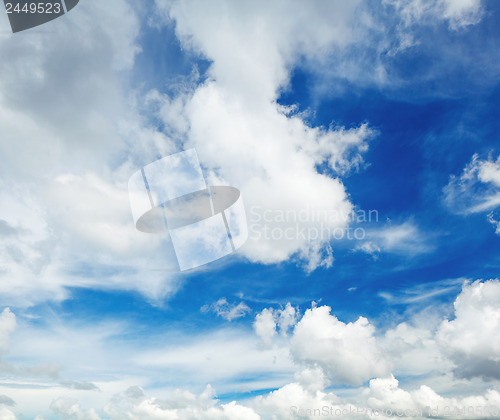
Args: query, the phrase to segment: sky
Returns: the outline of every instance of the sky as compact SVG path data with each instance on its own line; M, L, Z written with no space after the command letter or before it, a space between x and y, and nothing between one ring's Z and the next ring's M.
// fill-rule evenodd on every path
M362 0L270 1L82 0L71 12L41 26L13 34L4 11L0 21L0 420L115 420L200 419L229 420L435 418L500 418L500 113L500 3L493 0ZM235 187L241 192L249 234L245 244L230 255L191 270L179 271L168 234L147 234L135 228L128 191L129 178L153 161L195 148L207 185Z

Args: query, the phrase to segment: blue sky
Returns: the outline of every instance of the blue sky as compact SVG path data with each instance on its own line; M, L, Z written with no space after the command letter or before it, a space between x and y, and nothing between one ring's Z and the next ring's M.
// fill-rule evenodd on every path
M42 26L38 32L9 34L7 18L0 21L0 302L0 419L266 419L317 418L314 409L358 409L340 418L369 418L369 410L408 412L398 418L431 417L427 407L477 410L466 418L480 418L500 410L500 283L498 279L500 241L499 76L500 5L494 1L413 0L312 2L307 9L301 3L152 1L140 5L124 0L84 0L68 15ZM129 176L159 158L195 147L209 185L231 185L241 190L251 234L245 245L234 254L191 271L179 273L168 237L141 233L134 228L127 189ZM371 221L315 221L313 212L372 214ZM311 237L326 226L331 232L357 228L357 238ZM265 238L266 229L281 234L288 228L310 231L309 237ZM308 220L292 220L303 210Z

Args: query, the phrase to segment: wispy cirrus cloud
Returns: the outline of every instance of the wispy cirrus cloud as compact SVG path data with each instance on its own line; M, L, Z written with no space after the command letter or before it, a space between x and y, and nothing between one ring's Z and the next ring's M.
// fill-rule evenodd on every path
M486 216L487 221L495 227L495 233L500 234L499 225L495 211L500 205L500 156L496 160L490 156L488 159L481 159L478 154L474 154L470 162L464 169L460 176L451 175L449 182L443 189L443 194L444 202L450 211L465 216L473 214L479 214L489 212Z
M459 177L452 175L449 182L443 190L445 203L451 211L464 215L488 211L500 206L500 157L496 160L491 158L485 160L480 158L478 154L474 154L470 163L464 168L463 172Z
M251 310L244 302L240 302L237 304L232 304L228 302L226 298L221 298L214 303L209 305L204 305L200 310L205 313L211 311L215 312L219 316L225 319L230 322L235 319L246 316Z

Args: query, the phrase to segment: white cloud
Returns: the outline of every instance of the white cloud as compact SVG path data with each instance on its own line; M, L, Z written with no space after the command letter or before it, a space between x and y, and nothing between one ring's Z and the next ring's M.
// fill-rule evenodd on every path
M87 1L74 13L51 24L52 30L37 37L2 35L0 41L2 79L0 83L0 175L0 234L0 291L3 298L27 306L48 299L65 299L67 286L137 289L153 299L175 292L177 284L170 275L153 271L165 263L161 241L139 235L130 224L125 182L134 169L181 146L150 127L137 115L142 99L123 94L121 80L131 68L138 49L139 21L126 1ZM359 11L360 1L315 3L298 14L289 3L226 2L215 5L202 2L172 2L164 9L174 20L183 45L197 50L213 61L207 81L172 98L154 92L144 99L168 126L166 132L183 140L185 146L196 147L212 181L227 182L242 188L247 205L265 211L292 210L286 221L273 219L255 229L261 236L250 241L243 254L252 261L276 263L295 256L309 271L332 265L333 257L327 238L264 239L264 226L283 233L289 228L319 229L318 220L294 221L291 216L325 209L337 214L349 214L352 204L339 177L363 166L362 157L374 132L365 124L349 129L341 127L311 127L302 115L289 112L274 102L289 81L291 67L304 56L313 63L326 51L334 53L362 37L353 22L367 17ZM386 376L370 382L370 401L375 407L411 401L415 405L447 401L425 386L415 393L400 389L396 379L388 376L388 360L372 325L363 317L349 324L340 321L325 307L309 309L297 325L297 310L289 304L282 310L264 309L253 323L257 335L275 347L263 349L246 331L226 330L188 338L178 333L176 344L161 342L149 350L116 337L130 335L131 326L100 324L31 328L18 334L14 347L17 360L42 360L48 364L13 372L29 379L4 385L24 410L47 409L55 393L72 395L53 399L52 408L59 416L95 420L111 389L133 380L143 386L156 381L220 381L224 391L234 391L236 382L243 389L281 388L257 400L260 407L276 416L289 415L291 403L312 409L327 405L344 408L339 398L323 389L331 380L357 385L375 376ZM258 411L235 403L219 404L211 387L200 395L180 390L170 399L149 398L137 387L113 398L106 406L106 414L112 418L259 419ZM456 362L472 356L480 365L462 375L484 375L484 367L498 367L497 341L484 339L495 326L497 303L479 292L484 308L464 289L454 320L443 323L438 336ZM406 363L416 357L414 374L433 370L443 360L429 331L401 324L385 336L394 346L395 363ZM420 245L419 230L410 223L381 232L379 249L393 250ZM456 27L473 23L478 3L441 1L439 15ZM6 353L16 324L14 315L5 309L0 318L0 352ZM487 161L474 173L480 183L498 188L498 162ZM248 311L244 303L233 306L220 302L215 311L230 321ZM471 402L495 404L499 395L492 390L484 397L472 397ZM456 338L467 333L481 344L468 346ZM32 380L38 371L55 376L44 383ZM327 228L343 228L347 224L342 218L325 223ZM100 395L83 376L99 376L96 387L104 391ZM322 175L316 167L326 164L336 176ZM15 419L14 413L2 407L0 418ZM289 342L296 365L290 359L287 333L295 326ZM285 384L298 366L300 370L293 384ZM241 380L261 373L264 377L241 384ZM471 319L486 324L474 330ZM60 381L59 374L76 379ZM76 398L87 393L88 402ZM64 366L50 365L52 359Z
M0 409L0 420L17 420L17 418L12 411L4 407L3 407L1 408Z
M496 160L491 159L485 160L479 158L479 155L475 154L472 158L470 163L465 167L461 176L459 177L452 175L448 184L443 190L445 202L451 211L463 215L488 211L500 206L500 157Z
M466 278L459 278L455 279L447 279L419 284L396 291L389 292L385 291L382 291L377 294L386 300L390 303L395 304L416 304L421 303L428 306L431 299L441 297L446 294L457 293L461 287L467 280Z
M371 241L364 241L357 245L356 244L355 250L364 252L373 256L374 259L376 259L381 250L380 246L375 243Z
M257 397L255 403L257 409L269 418L284 419L292 418L309 419L320 417L323 407L332 409L333 416L335 416L335 410L340 408L340 412L347 407L339 404L340 400L335 394L321 391L310 391L304 388L298 383L294 382L286 385L277 390L272 392L265 396ZM357 416L355 413L351 418L366 418L363 416ZM328 410L326 415L331 416Z
M500 220L498 220L493 212L492 212L487 215L487 219L489 223L493 225L495 228L495 233L498 235L500 235Z
M449 398L441 396L425 384L412 391L407 391L399 387L399 381L393 376L371 380L369 388L366 392L367 402L370 407L381 409L386 413L390 410L394 413L399 411L402 415L396 415L400 418L412 418L419 417L432 418L441 417L481 419L487 417L496 417L500 408L500 394L496 391L491 389L486 391L484 395L472 395L461 398Z
M442 353L435 339L435 332L436 328L433 323L420 326L415 326L406 322L404 322L391 329L387 330L380 344L388 358L390 359L394 367L393 371L396 375L400 375L406 377L424 377L444 375L452 370L453 364Z
M135 386L113 396L106 404L103 410L107 418L120 420L124 418L132 420L174 419L199 420L197 419L233 420L286 419L290 418L313 419L321 416L354 419L366 419L375 418L390 419L396 416L403 419L449 417L459 419L463 418L478 419L495 416L500 408L500 393L491 389L483 393L458 398L442 396L426 385L409 391L400 387L399 382L394 376L390 376L371 380L368 387L361 390L354 402L323 390L308 390L299 383L293 382L267 394L246 401L245 405L234 401L222 405L216 398L215 390L210 386L198 395L179 389L162 398L149 397L141 388ZM96 420L101 419L92 408L84 410L81 403L74 399L62 397L55 400L52 404L52 410L70 420Z
M15 315L11 312L9 308L5 308L2 312L0 316L0 356L8 352L9 348L10 338L11 334L15 331L17 323L16 324L16 319Z
M444 7L443 17L449 21L452 28L457 28L478 23L482 17L483 13L482 3L481 0L441 0L440 2Z
M121 141L116 132L117 116L128 113L116 69L131 69L138 48L135 40L139 32L139 23L135 14L124 0L112 0L105 6L95 0L79 6L78 12L44 26L39 36L18 36L14 34L3 36L0 42L0 51L4 59L0 65L3 76L0 85L1 127L3 135L0 144L3 168L18 182L26 177L37 179L49 177L63 167L79 170L99 167L110 157L106 153L119 151ZM116 25L116 19L120 20L120 25Z
M7 33L6 26L0 39L0 54L5 58L0 64L3 76L0 82L0 156L2 180L0 184L0 226L10 233L0 237L0 290L2 299L18 306L27 306L46 300L61 300L68 296L66 286L117 288L140 291L152 300L167 296L177 289L177 281L168 271L153 271L169 267L168 250L158 238L136 232L131 221L126 185L129 176L141 164L154 160L157 154L172 151L173 143L164 135L150 128L138 113L141 105L132 93L122 91L140 47L137 43L140 25L137 15L126 0L111 0L105 4L92 0L78 6L78 11L41 27L35 36ZM0 24L9 24L5 18Z
M291 410L305 418L315 418L316 410L349 410L353 418L369 418L369 410L419 410L426 414L429 407L466 409L471 406L500 408L500 398L495 382L456 382L449 376L453 372L466 376L456 367L469 366L477 370L464 373L470 376L485 376L482 368L489 367L490 379L496 379L494 366L498 359L496 338L499 281L467 283L455 304L455 320L442 322L442 312L432 315L429 308L390 329L377 331L364 317L347 324L338 320L327 306L309 308L298 322L297 309L288 304L282 309L267 308L257 315L254 326L260 338L268 338L272 348L260 346L257 337L248 336L248 331L229 329L188 337L177 332L175 345L169 333L162 344L157 336L155 349L145 348L126 339L126 348L120 336L127 336L130 328L123 324L103 324L86 327L57 323L44 330L30 328L25 322L17 332L12 330L14 315L6 310L2 316L1 331L12 331L15 339L10 347L17 360L29 365L36 361L58 360L62 365L59 375L72 380L62 380L58 377L42 381L33 379L33 373L23 372L19 381L2 384L1 392L16 402L13 412L20 406L25 413L46 415L51 400L52 410L69 419L92 420L102 417L114 419L193 418L233 419L288 418ZM272 388L276 390L255 399L247 398L227 404L219 403L211 386L198 396L189 391L158 387L157 383L165 383L165 378L188 389L199 389L200 384L214 383L224 392L244 392ZM328 391L330 384L361 385L373 377L368 387L340 389L342 398ZM406 386L402 388L389 369L390 364L396 376L404 378ZM134 383L148 389L147 394L137 386L111 397ZM123 378L124 365L130 374ZM248 382L248 374L256 379Z
M293 376L294 368L287 346L280 343L271 349L263 349L258 339L245 328L237 328L201 333L181 331L147 331L136 325L123 322L103 322L66 321L56 318L53 313L47 320L28 321L22 316L23 321L13 336L9 354L0 362L0 368L5 378L0 385L0 394L13 399L17 404L15 409L32 418L38 414L46 416L49 403L63 396L77 401L81 412L87 415L89 409L93 408L102 416L102 408L112 395L132 385L137 385L149 390L158 398L171 391L173 386L194 390L208 383L214 383L222 393L237 392L246 393L253 390L275 388L284 384L286 379Z
M389 370L389 364L380 348L374 335L375 329L366 318L360 316L357 321L346 324L340 321L334 316L330 314L331 308L327 306L308 309L294 329L293 335L290 340L291 353L296 361L314 366L320 366L331 380L337 383L360 385L371 378L387 374Z
M113 420L120 420L125 418L132 420L175 419L198 420L258 420L262 418L250 408L240 405L233 401L227 404L221 404L217 401L214 389L210 385L199 395L195 395L187 391L178 390L168 399L147 398L140 388L134 387L119 395L115 396L111 402L104 409L105 413Z
M209 71L209 79L190 93L183 92L177 99L154 93L150 99L157 102L159 117L176 132L184 130L182 136L187 139L185 147L195 147L213 182L231 183L242 191L248 213L261 215L265 210L294 212L322 210L347 215L352 207L341 181L336 177L324 175L318 172L317 165L325 164L339 175L362 165L362 154L367 148L367 141L376 134L365 123L357 128L329 127L309 127L300 115L291 115L275 102L281 88L287 85L291 66L302 55L313 56L326 49L346 44L355 35L347 23L353 19L359 2L332 2L312 5L300 16L290 12L289 5L254 3L245 5L222 1L211 5L201 2L156 2L164 14L176 22L176 31L184 46L194 50L213 61ZM329 267L333 261L328 243L333 235L326 230L343 229L347 221L341 217L321 223L313 220L298 221L289 219L283 220L250 220L250 239L240 251L253 262L276 263L295 257L310 271L322 266ZM302 234L302 229L314 229L315 239L308 233ZM331 13L327 19L323 6ZM325 227L322 237L317 233Z
M298 315L296 308L289 303L287 303L284 309L265 308L258 314L256 316L253 326L255 332L262 340L263 344L267 346L271 345L274 337L277 336L277 330L279 329L282 336L286 336L289 329L293 327L296 324Z
M484 282L478 281L465 284L462 291L455 301L454 305L455 311L455 318L449 321L445 320L441 325L436 337L444 352L456 363L455 374L467 378L477 376L485 378L491 378L500 379L500 337L498 333L500 326L500 280L489 280Z
M277 324L280 330L281 334L286 335L289 329L296 325L298 314L297 308L293 307L290 303L287 303L285 308L277 311L278 317Z
M145 372L157 372L161 369L162 375L168 375L169 380L177 384L186 381L186 386L199 386L199 384L211 383L222 392L245 392L253 389L272 388L281 385L285 376L293 375L294 368L286 343L279 343L272 347L263 347L258 338L244 329L226 329L189 336L182 334L175 344L167 341L152 349L142 350L132 358L131 363L139 369Z
M255 332L262 340L265 345L270 345L272 341L273 337L277 335L276 326L276 320L275 315L272 309L265 308L261 313L257 314L253 325Z
M3 236L0 240L3 246L0 255L2 261L1 284L2 298L19 306L27 306L45 300L60 300L68 297L64 287L77 287L117 288L140 291L152 300L171 294L177 287L178 281L170 272L157 270L171 267L175 260L174 252L169 252L165 239L157 236L143 234L135 230L130 213L127 190L124 184L105 180L93 174L82 176L62 175L44 185L42 196L23 186L6 187L0 192L4 205L0 211L0 216L15 234Z
M355 250L364 252L374 256L375 259L380 252L386 252L404 255L416 255L428 252L434 248L429 243L429 239L425 233L412 221L407 221L398 224L390 222L381 227L366 228L366 239L361 241L356 247Z
M246 316L251 310L243 301L237 304L230 304L226 298L221 298L216 302L210 305L204 305L201 309L202 312L214 311L218 315L230 322L235 319Z
M313 392L320 391L324 390L328 385L329 381L324 372L320 367L313 367L311 368L305 368L295 373L294 377L299 385L306 390Z
M156 2L162 13L175 21L177 33L184 47L193 49L212 61L207 81L200 85L195 71L184 87L178 85L172 98L154 91L142 98L133 92L124 92L137 52L141 21L126 0L109 0L105 5L93 0L79 6L78 11L44 26L36 37L7 34L7 20L2 21L4 31L0 41L2 79L0 83L1 183L2 208L0 226L19 232L15 240L2 237L2 295L22 306L49 299L65 299L68 284L86 287L112 287L139 290L153 300L174 293L177 281L168 274L148 271L162 267L161 251L151 236L141 237L130 229L124 197L126 179L136 168L181 147L196 147L212 181L228 182L241 188L248 209L305 211L325 210L346 215L353 208L339 176L363 166L362 156L375 132L365 124L349 129L342 127L311 127L301 114L295 114L275 103L281 91L287 87L293 66L305 57L311 63L363 40L365 26L373 26L360 1L317 3L298 15L289 4L256 2L246 5L221 1L215 6L200 2ZM317 220L254 222L254 236L241 252L253 262L276 263L295 257L307 271L332 266L331 232L346 227L346 221L341 218L321 224ZM463 19L474 10L473 2L446 3L441 8L445 20ZM139 112L155 108L172 138L149 126ZM98 283L85 271L95 260L98 274L114 272ZM317 166L325 164L338 175L330 177L318 172ZM127 262L127 258L147 242L146 252ZM131 274L143 260L146 272ZM68 272L83 274L68 279Z
M385 0L385 4L390 4L396 8L403 18L406 25L411 25L421 23L433 22L443 20L448 21L450 28L455 29L478 23L483 15L483 9L481 4L481 0L441 0L437 1L427 0Z
M142 98L133 92L123 92L139 48L140 21L130 4L124 0L111 0L104 5L94 0L78 7L78 11L44 26L38 37L2 35L0 43L2 78L0 82L0 114L1 198L0 227L12 233L2 237L1 297L26 306L48 299L62 300L68 296L66 286L121 288L139 290L153 300L175 293L178 283L170 274L151 270L171 267L171 261L164 261L166 253L150 235L142 236L131 229L125 192L127 177L137 168L181 147L195 146L212 181L228 182L241 188L247 209L314 213L325 210L341 215L347 215L353 207L339 176L363 166L362 156L375 132L365 124L349 129L342 127L311 127L301 114L295 114L276 104L276 98L288 85L291 67L305 57L312 62L359 41L364 37L355 22L370 26L361 1L318 3L297 15L289 5L256 3L245 5L220 1L217 7L201 2L156 2L160 10L176 22L176 31L184 46L193 49L212 61L207 81L198 86L196 72L170 97L154 91ZM241 253L253 262L275 263L295 258L308 272L333 265L333 252L329 243L333 230L346 228L346 220L342 217L322 223L315 220L296 221L289 217L284 221L253 222L253 236ZM155 110L165 123L167 135L149 126L139 112ZM449 16L462 16L471 6L447 6ZM317 166L325 164L337 175L319 174Z
M96 413L94 409L91 409L87 411L82 410L77 400L72 398L66 397L61 397L51 402L50 408L57 414L62 416L66 419L87 420L101 420L101 417Z

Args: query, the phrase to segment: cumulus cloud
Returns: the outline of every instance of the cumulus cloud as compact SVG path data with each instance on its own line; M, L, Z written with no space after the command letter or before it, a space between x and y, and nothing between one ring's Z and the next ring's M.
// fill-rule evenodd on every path
M366 318L361 317L356 321L345 324L330 313L332 308L326 306L308 309L302 318L295 327L290 342L291 353L296 361L314 366L320 366L333 382L354 385L359 385L373 377L382 376L389 372L389 363L380 348L375 337L375 329Z
M266 308L256 315L253 325L255 333L261 338L263 343L268 346L272 343L273 338L278 335L278 328L282 336L286 336L289 329L293 327L296 324L298 316L297 309L288 302L284 309L280 309Z
M500 394L496 391L491 389L486 391L484 395L472 395L462 398L449 398L441 396L425 384L412 391L407 391L399 387L399 382L393 375L385 378L377 378L370 381L369 389L366 391L368 407L380 409L385 412L400 413L399 418L406 418L425 417L429 418L442 416L443 417L480 419L485 417L496 416L500 407Z
M47 299L66 299L66 286L123 288L138 290L154 300L174 293L178 285L173 276L159 270L176 264L166 257L168 244L137 234L131 225L126 200L126 182L131 173L146 163L184 147L195 147L212 183L229 183L242 189L251 225L251 238L241 253L252 262L275 263L294 258L308 272L333 265L332 234L346 228L352 204L340 177L363 167L363 155L376 132L366 124L348 128L333 124L323 127L310 126L302 114L277 104L276 99L288 85L292 67L300 60L315 62L326 53L337 52L363 38L366 14L362 1L316 3L298 16L289 4L256 2L246 5L222 1L210 6L203 2L155 2L168 24L175 20L176 33L184 46L213 62L203 83L194 74L170 96L155 90L144 96L124 91L137 54L141 21L126 0L111 0L104 5L93 0L79 6L78 11L44 26L38 37L2 35L0 43L2 78L0 82L1 180L0 184L1 296L26 306ZM445 16L464 16L472 8L465 4L459 7L445 2ZM141 113L157 113L166 130L158 132ZM315 212L325 210L336 216L323 221L314 218ZM265 210L273 211L270 222L262 218ZM289 211L285 219L279 219L279 211ZM301 211L308 215L305 219L298 217Z
M253 326L256 333L262 340L265 345L270 345L273 337L277 335L276 326L276 321L275 316L272 309L265 308L261 313L257 314Z
M0 318L0 358L9 351L10 345L10 337L16 328L16 316L7 308L2 311ZM17 419L13 412L3 406L13 407L17 404L12 398L6 395L0 395L0 417L1 420L15 420ZM4 371L7 365L0 359L0 370Z
M76 399L68 397L57 397L50 405L51 411L68 420L99 420L103 418L114 420L121 420L125 418L132 420L177 419L249 420L298 418L309 419L325 416L353 419L368 419L375 418L390 419L396 416L403 419L444 417L480 419L487 417L495 417L500 409L500 395L497 390L489 389L482 393L468 395L457 398L442 396L429 386L423 385L416 389L408 390L401 387L398 380L392 375L384 377L372 379L367 387L358 390L358 394L354 396L340 397L334 393L319 389L306 388L301 382L288 383L276 390L241 403L234 401L224 404L218 400L214 389L209 385L198 395L182 389L178 389L161 398L148 396L139 386L133 386L115 395L104 404L101 417L94 408L86 408L84 404ZM9 416L14 416L13 412L3 410ZM36 420L41 420L45 418L37 415ZM16 417L5 417L10 420Z
M347 407L340 404L340 399L334 393L319 391L312 392L304 388L298 383L294 382L286 385L277 390L272 392L265 396L257 397L255 405L262 413L267 414L267 418L280 418L278 419L292 418L311 419L320 415L314 413L321 413L324 406L327 410L332 409L331 413L335 413L335 409L340 409L340 413ZM349 418L364 418L364 416L358 416L355 414ZM326 411L327 415L330 415L330 411Z
M8 409L4 407L3 407L1 408L0 409L0 419L3 420L17 420L17 418L13 412Z
M87 420L101 420L101 417L96 413L94 409L87 410L83 410L77 400L72 398L66 397L60 397L51 403L50 407L54 413L61 416L66 419Z
M302 3L229 2L156 1L159 8L174 24L184 48L193 49L212 62L205 82L197 79L174 96L155 91L143 98L131 98L123 92L122 78L132 68L138 48L139 21L125 0L87 1L74 13L51 24L52 31L37 37L3 36L0 40L1 63L0 100L0 203L0 296L25 306L48 299L65 299L67 286L137 289L153 299L175 292L176 282L157 269L167 265L160 240L139 235L131 226L126 191L127 177L138 167L182 147L195 147L212 183L230 183L243 191L253 235L242 253L252 262L275 263L295 258L309 271L333 265L332 230L345 228L353 206L341 178L363 167L363 156L376 133L367 123L349 128L334 125L314 128L303 115L276 104L278 96L288 85L292 67L301 59L315 64L325 52L334 54L363 37L366 13L360 13L361 1L313 3L299 14L293 10ZM390 371L383 344L390 341L397 364L416 358L414 374L435 369L442 359L431 331L401 324L379 341L374 327L364 316L349 324L338 320L327 306L309 309L298 323L298 310L289 304L284 309L265 309L255 317L254 331L268 346L281 339L276 349L258 347L256 339L233 331L222 331L145 352L117 345L110 338L124 333L119 327L63 328L28 334L17 348L21 358L36 348L72 366L98 366L104 373L123 374L123 359L142 372L165 371L179 379L189 374L204 382L210 379L239 381L261 372L278 376L281 382L298 367L294 382L257 399L256 407L279 418L289 414L292 403L311 410L323 406L345 409L347 405L324 387L332 382L359 385L371 379L367 402L374 407L450 403L427 386L414 392L402 390ZM462 376L498 377L498 342L484 339L497 327L497 286L492 281L486 286L465 288L455 304L456 319L442 323L437 339L457 365L473 360L471 371L456 370ZM148 397L138 386L114 397L105 407L104 414L113 419L260 419L260 411L235 402L220 404L210 386L200 395L178 390L171 399ZM413 22L434 15L456 28L475 23L480 15L480 2L441 0L436 7L425 1L391 2ZM381 232L376 245L366 245L365 251L388 250L421 245L418 229L410 223ZM480 204L489 210L499 184L498 161L473 162L458 184L475 177L490 194ZM51 408L58 416L83 420L100 420L100 410L68 396L54 399ZM15 316L7 309L0 315L0 354L9 350L8 338L15 329ZM247 305L218 301L212 310L230 321L248 312ZM151 108L166 126L165 135L150 127L139 114L142 104ZM68 388L63 392L96 390L97 385L77 379L57 382ZM495 405L499 394L491 391L484 396L469 401ZM2 407L0 418L15 419L14 413ZM323 220L314 216L326 210L334 217ZM459 341L464 334L477 340L477 344ZM374 65L374 76L383 79L383 69ZM56 379L58 366L46 365ZM259 389L277 388L261 382ZM352 73L366 72L366 65ZM422 354L432 359L427 365Z
M206 82L177 99L156 93L150 99L157 102L158 115L166 125L178 131L184 129L185 146L195 147L213 182L229 183L241 189L250 219L250 239L241 251L251 262L276 263L295 257L310 271L322 266L329 267L333 262L329 245L333 230L345 228L352 206L339 176L362 165L362 155L367 149L367 143L376 133L365 124L349 129L333 125L329 127L310 127L300 114L294 114L275 102L281 91L288 83L291 67L302 55L313 56L324 49L346 44L354 33L348 26L360 2L334 2L311 5L303 16L289 13L289 5L256 3L245 5L222 1L210 6L202 2L169 2L157 1L157 5L167 18L176 21L176 32L183 45L212 61ZM338 215L322 222L309 215L303 220L296 217L299 212L311 213L320 210ZM318 171L319 165L326 165L335 175L327 175ZM264 221L263 212L271 210L274 215ZM278 220L279 211L289 211L286 218ZM179 125L178 114L189 123ZM322 7L329 9L327 15Z
M500 327L500 280L478 281L471 283L466 283L454 303L455 319L443 321L437 333L437 338L444 351L456 364L455 374L464 378L478 377L500 379L500 338L498 334Z
M169 266L168 253L158 238L144 237L135 232L131 219L127 194L127 179L139 164L148 163L158 155L172 152L173 143L163 134L149 127L140 114L140 106L129 92L124 92L123 88L140 47L137 42L140 24L138 16L126 0L110 0L106 5L93 1L82 3L77 12L45 25L36 36L5 35L6 27L0 40L0 54L7 58L0 63L3 76L0 82L0 155L1 167L0 198L2 205L0 212L0 260L1 298L20 306L28 306L47 299L61 300L68 296L65 287L72 286L138 289L152 299L165 296L176 290L176 282L167 272L156 271Z
M433 322L429 324L421 326L416 326L406 322L403 322L385 332L384 336L380 340L380 345L386 355L391 361L394 367L393 372L394 374L406 377L419 377L440 376L448 374L453 368L453 364L442 352L435 338L435 333L436 327Z
M9 308L5 308L2 312L0 316L0 355L5 354L9 349L10 336L15 330L17 325L16 320L15 314L11 312Z
M115 396L111 402L104 408L105 414L112 419L120 420L126 418L131 420L175 419L202 420L206 419L217 420L258 420L262 418L250 408L238 404L234 401L227 404L221 404L217 401L214 389L210 385L199 395L195 395L187 391L179 390L175 391L171 398L162 400L154 398L147 398L140 388L134 387L119 395Z
M51 409L64 418L86 420L100 419L199 418L229 419L288 418L293 408L295 417L315 418L317 411L326 407L331 413L347 411L352 418L370 418L370 410L380 410L382 418L391 418L390 411L427 413L437 408L443 416L447 407L460 410L481 406L483 410L500 408L500 397L494 386L485 391L468 392L469 396L449 395L450 373L469 378L498 379L498 345L496 341L500 281L466 283L455 303L455 319L442 321L441 315L430 316L427 308L425 315L417 316L386 330L378 330L364 317L350 323L342 322L325 306L310 308L300 317L297 309L289 304L280 309L266 308L256 316L254 324L256 335L269 344L269 348L258 346L258 340L234 329L193 337L187 341L178 335L178 343L159 346L154 352L138 349L120 350L120 343L105 337L119 335L119 329L97 332L95 326L85 334L62 330L60 339L47 331L39 336L26 330L26 336L15 348L19 358L26 357L26 341L36 345L37 352L51 353L61 360L59 353L69 354L86 353L77 359L78 364L98 368L107 377L122 367L102 358L99 348L106 348L135 371L154 378L157 372L175 379L177 383L195 374L197 384L215 381L222 384L225 393L248 389L276 389L257 398L223 404L217 401L214 390L209 386L200 396L183 389L166 395L164 389L156 390L154 397L148 396L141 388L134 386L110 399L110 391L123 383L110 385L107 379L96 382L102 392L88 392L98 387L92 383L76 380L56 381L67 388L31 389L29 395L21 389L10 388L9 392L20 407L35 399L40 410L52 399ZM327 390L333 384L364 385L340 397ZM241 387L240 379L261 372L274 379L245 382L249 388ZM4 310L4 331L11 331L13 315ZM405 386L401 387L396 377L405 378ZM401 418L413 418L405 415L397 416ZM244 364L240 354L245 354ZM455 282L444 282L455 286Z

